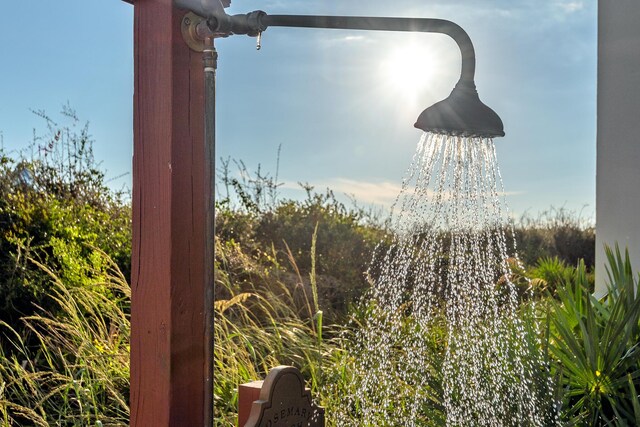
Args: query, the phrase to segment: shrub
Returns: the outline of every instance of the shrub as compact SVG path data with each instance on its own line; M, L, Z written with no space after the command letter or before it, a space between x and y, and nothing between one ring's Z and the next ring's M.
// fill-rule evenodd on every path
M48 266L70 285L81 285L84 279L94 280L89 274L99 256L94 248L102 249L116 262L127 278L130 270L130 256L131 222L129 205L121 194L115 193L106 186L104 173L100 171L93 158L92 144L87 125L78 128L79 120L68 106L63 109L62 116L69 124L58 124L43 113L37 113L47 124L47 134L34 138L31 158L19 156L16 160L0 152L0 264L0 319L17 326L19 317L34 313L36 305L49 310L56 304L47 296L50 278L26 259L33 258Z
M307 199L302 202L290 200L280 202L272 212L265 213L259 218L255 232L255 238L265 246L272 246L276 249L280 259L284 260L289 249L294 256L301 272L306 274L310 273L312 260L316 263L315 267L320 280L328 284L322 288L332 293L328 301L332 308L345 314L349 304L359 299L368 286L364 272L367 268L375 248L385 236L384 230L379 226L363 225L361 213L347 208L335 199L334 195L329 190L325 194L314 193L309 189ZM311 257L310 237L317 227L316 257Z
M230 160L222 160L221 182L226 190L226 196L217 204L216 219L216 235L223 241L240 245L243 252L252 255L259 263L288 265L293 258L299 273L308 286L307 277L311 271L312 259L315 264L318 288L328 315L345 316L350 305L359 299L368 286L364 273L371 259L374 248L386 237L385 227L365 210L357 207L348 208L338 200L329 189L324 193L317 192L309 184L301 184L307 195L305 200L279 199L276 191L280 185L275 178L262 172L259 165L254 177L250 175L244 163L235 160L240 178L232 178L229 169ZM311 255L311 237L316 234L315 254ZM286 277L280 276L286 282Z
M637 278L633 276L628 251L623 259L617 246L614 251L606 247L608 261L609 293L600 301L590 294L591 285L587 277L585 265L581 262L571 280L557 290L558 301L551 299L549 351L555 362L555 372L559 378L563 407L562 413L564 420L572 425L607 426L640 425L640 405L637 391L640 386L640 295Z
M533 268L527 272L533 278L531 282L536 296L540 297L549 295L555 297L557 296L558 289L565 287L566 283L570 283L572 279L576 276L577 267L571 266L561 259L557 257L544 257L539 259ZM591 271L585 271L585 279L587 282L589 291L593 292L595 284L595 275L592 269Z
M515 235L520 258L527 266L534 266L540 258L557 258L569 265L576 265L582 259L587 267L592 269L595 264L595 227L588 221L582 219L580 215L562 208L551 208L550 210L541 214L536 219L524 214L515 226Z

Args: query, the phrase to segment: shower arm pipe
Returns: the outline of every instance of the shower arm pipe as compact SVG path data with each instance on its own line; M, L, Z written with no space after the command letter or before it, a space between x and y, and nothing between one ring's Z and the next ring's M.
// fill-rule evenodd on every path
M471 40L467 33L457 24L447 20L428 18L365 17L349 16L293 15L269 15L261 11L255 11L244 15L233 15L221 14L210 16L207 22L210 29L219 37L224 37L234 34L246 34L254 37L270 27L320 28L327 29L342 29L384 31L440 33L450 36L457 44L461 52L462 60L460 81L474 86L475 64L475 51Z

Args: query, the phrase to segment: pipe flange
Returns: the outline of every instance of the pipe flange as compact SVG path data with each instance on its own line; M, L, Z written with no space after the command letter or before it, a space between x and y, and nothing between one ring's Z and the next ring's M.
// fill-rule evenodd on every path
M198 25L206 21L204 18L192 12L188 12L182 19L181 28L182 35L185 42L192 50L199 52L203 52L205 48L205 43L203 38L198 35Z

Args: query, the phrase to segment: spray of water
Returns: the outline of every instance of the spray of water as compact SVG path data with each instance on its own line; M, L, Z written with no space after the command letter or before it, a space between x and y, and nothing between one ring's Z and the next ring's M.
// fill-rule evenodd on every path
M493 140L489 138L461 137L424 133L392 211L391 220L392 238L376 250L369 272L372 287L360 327L355 338L355 377L357 392L345 401L345 411L338 417L340 425L379 426L415 426L436 425L459 426L541 426L550 424L542 402L548 397L548 384L539 381L542 365L533 334L518 316L518 296L516 286L512 283L508 249L515 251L515 244L507 240L508 216Z

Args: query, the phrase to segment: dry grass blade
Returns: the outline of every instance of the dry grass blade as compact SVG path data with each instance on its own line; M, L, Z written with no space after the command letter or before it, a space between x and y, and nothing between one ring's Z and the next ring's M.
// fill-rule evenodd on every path
M214 302L214 307L220 314L224 314L224 312L230 308L243 303L251 297L256 295L254 294L246 292L236 295L228 300L219 300Z

